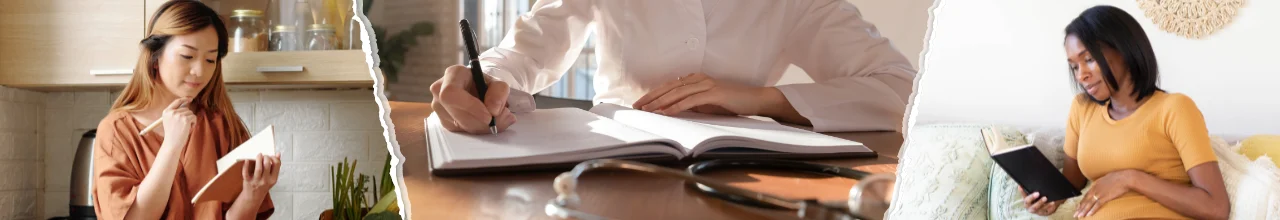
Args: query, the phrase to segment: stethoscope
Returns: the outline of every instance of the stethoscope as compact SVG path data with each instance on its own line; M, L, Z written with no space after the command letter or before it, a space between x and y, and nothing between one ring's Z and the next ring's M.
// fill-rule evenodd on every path
M725 159L700 162L690 165L686 171L682 171L639 162L613 159L599 159L580 163L570 171L561 174L555 180L553 186L558 195L548 203L545 211L550 216L565 219L611 219L573 209L580 203L579 197L575 191L578 177L587 171L607 169L616 169L637 171L679 178L702 193L727 201L753 207L794 211L799 219L851 220L856 219L880 219L888 208L889 200L888 195L895 180L893 174L874 174L842 167L787 160L755 159ZM711 170L734 169L763 169L825 175L860 180L851 190L847 201L823 202L812 199L794 200L735 187L698 175Z

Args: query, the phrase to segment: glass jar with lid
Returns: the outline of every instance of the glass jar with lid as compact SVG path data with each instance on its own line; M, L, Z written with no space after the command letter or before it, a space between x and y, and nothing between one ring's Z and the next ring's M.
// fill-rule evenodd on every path
M333 50L337 48L336 32L333 26L328 24L313 24L308 27L307 34L308 50Z
M300 50L298 40L299 42L300 37L295 26L289 25L278 25L273 28L269 41L269 51L289 51Z
M266 23L263 19L263 12L258 10L240 9L232 11L234 15L230 16L232 22L231 41L230 40L231 52L246 52L263 51L266 49L268 36Z

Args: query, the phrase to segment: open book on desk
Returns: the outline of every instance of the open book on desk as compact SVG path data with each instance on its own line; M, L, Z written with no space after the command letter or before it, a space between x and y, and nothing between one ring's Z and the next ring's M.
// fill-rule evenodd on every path
M580 162L593 159L608 158L660 161L667 160L675 161L692 159L760 157L765 158L830 158L875 157L876 153L860 143L783 125L776 122L744 117L711 115L687 112L672 117L632 109L613 104L600 104L587 111L575 108L540 109L517 115L517 122L502 133L477 135L447 131L434 112L425 122L433 175L442 175L569 168Z

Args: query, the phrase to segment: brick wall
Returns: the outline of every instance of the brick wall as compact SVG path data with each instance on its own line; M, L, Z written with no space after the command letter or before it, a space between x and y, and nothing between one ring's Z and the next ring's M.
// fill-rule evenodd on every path
M345 158L359 160L361 172L370 175L379 174L387 152L377 108L371 88L354 90L251 90L230 92L236 111L254 134L269 125L275 125L277 146L282 156L282 171L277 184L271 191L276 207L276 212L272 219L316 219L320 212L331 207L329 176L329 167ZM48 150L43 161L68 161L74 157L75 145L83 132L95 128L118 93L105 91L96 92L56 92L43 94L43 101L36 97L35 102L43 102L44 120L45 145ZM70 163L43 163L45 171L44 218L66 215L71 167ZM0 198L0 207L10 207L4 204L10 197ZM7 209L0 208L0 218L9 219L3 215ZM38 167L39 161L33 159L29 166ZM1 172L11 166L0 166ZM6 111L6 105L0 108L0 112ZM17 163L13 166L21 167L23 163Z
M41 188L43 162L41 142L45 140L41 136L42 124L40 119L43 112L44 93L40 93L4 87L0 87L0 172L7 176L0 179L0 219L35 219L38 215L39 199L42 195Z

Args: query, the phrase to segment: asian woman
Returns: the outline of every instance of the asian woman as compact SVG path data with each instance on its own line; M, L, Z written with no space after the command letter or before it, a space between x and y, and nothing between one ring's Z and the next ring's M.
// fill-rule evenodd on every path
M162 5L148 25L147 35L140 43L141 52L133 76L98 127L94 153L93 201L98 217L109 219L265 219L275 211L268 191L276 182L280 165L279 155L259 155L254 163L238 173L244 177L243 189L232 203L210 202L191 204L194 194L218 173L215 161L250 138L250 133L234 110L224 86L221 69L221 59L228 53L228 40L226 27L214 10L197 1L175 0ZM142 134L143 128L161 119L161 126Z

